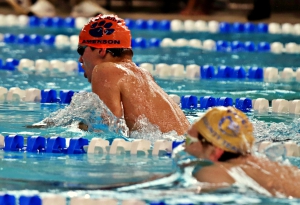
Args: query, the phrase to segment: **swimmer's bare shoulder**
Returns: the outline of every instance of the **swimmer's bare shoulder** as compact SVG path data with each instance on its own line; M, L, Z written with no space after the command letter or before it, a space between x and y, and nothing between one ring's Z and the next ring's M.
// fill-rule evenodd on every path
M105 62L98 65L96 65L93 71L93 76L94 74L98 76L103 74L107 76L108 75L113 75L117 73L123 74L126 73L127 66L122 65L124 64L118 63L109 62Z
M202 182L215 183L227 183L231 184L235 182L233 178L228 174L225 167L223 165L225 164L219 163L217 164L213 164L213 165L201 168L195 175L195 177L198 181Z

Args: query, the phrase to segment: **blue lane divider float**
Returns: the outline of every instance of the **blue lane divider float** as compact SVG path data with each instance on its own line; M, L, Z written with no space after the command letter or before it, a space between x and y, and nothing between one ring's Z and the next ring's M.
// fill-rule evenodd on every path
M19 135L7 135L9 136L5 136L4 141L5 144L4 149L6 151L21 151L19 150L23 149L24 145L24 137Z
M45 90L41 90L41 103L57 103L66 104L70 104L71 100L73 96L76 92L77 91L67 90L61 90L59 93L59 97L57 97L57 91L52 89L43 89Z
M44 27L63 28L75 28L75 18L69 17L65 18L57 17L50 18L52 17L47 17L39 18L35 16L30 16L28 22L28 26L33 27Z
M59 102L59 99L57 97L57 92L55 90L51 89L44 89L46 90L41 90L41 103L54 103Z
M25 149L29 152L44 152L46 147L46 138L39 136L29 136L27 139L27 149Z
M224 22L220 22L219 25L219 29L220 33L268 33L268 24L264 23L260 23L256 24L247 22L248 23L233 22L235 23Z
M16 203L16 197L14 195L6 194L2 194L4 195L0 195L0 205L15 205Z
M225 33L259 33L282 34L292 34L296 35L300 33L300 28L297 24L293 25L289 23L280 24L276 23L272 23L268 24L264 23L260 23L256 24L249 22L244 23L240 22L232 22L234 23L224 22L210 21L206 22L201 20L194 21L189 19L182 21L177 19L171 20L160 20L160 21L152 19L148 20L140 19L135 20L131 19L124 19L126 24L129 29L146 30L153 30L183 32L207 32L218 33L216 32ZM35 27L60 28L73 28L80 29L87 23L89 19L84 17L79 17L75 18L69 17L65 18L57 17L46 17L40 18L33 16L29 17L25 16L21 16L12 18L11 14L5 22L3 20L4 26L14 26L18 25L23 26ZM20 25L17 21L21 21ZM6 25L5 24L6 22L10 22Z
M247 78L253 80L264 80L264 72L263 68L259 67L250 67L247 74L246 70L242 66L238 66L232 67L224 65L219 66L215 74L215 67L211 65L204 65L200 67L201 79L212 79L221 78L230 79L238 79L242 80ZM15 71L19 65L20 61L16 59L8 58L3 65L2 59L0 59L0 70L6 70ZM44 90L42 102L45 103L58 102L57 97L52 90ZM70 103L70 97L74 94L73 91L61 91L59 92L61 103ZM78 73L84 72L81 63L78 63Z
M239 41L233 41L233 42L221 40L216 40L216 51L225 52L223 51L230 52L263 52L269 52L271 48L270 43L266 42L260 42L256 44L254 42L250 41L243 42ZM3 42L10 44L13 43L29 45L41 45L39 44L47 45L51 45L51 46L55 44L56 36L49 34L43 36L36 34L26 35L28 34L20 34L16 35L14 34L6 33L4 35ZM145 39L147 38L138 37L136 38L132 38L131 43L132 48L140 48L144 49L149 48L161 47L161 43L163 39L155 38ZM176 47L177 43L174 40L174 46ZM71 44L75 42L70 42ZM190 45L185 45L188 47ZM189 39L186 40L189 41Z
M45 137L39 136L29 136L27 139L27 146L24 145L24 137L19 135L7 135L9 136L5 136L4 141L5 139L4 151L18 151L25 150L29 152L41 152L54 153L77 154L81 154L85 153L84 148L84 146L89 144L88 139L86 139L79 137L72 138L71 137L70 142L68 147L66 147L66 139L61 137L51 137L46 139Z
M88 145L88 140L83 138L77 137L79 138L72 138L70 141L69 147L67 148L67 152L65 153L70 154L80 154L85 153L84 149L82 148L86 145Z
M64 149L65 151L66 145L66 139L61 137L49 137L51 138L47 138L47 143L46 152L49 153L62 153Z
M251 111L252 107L252 100L248 98L237 98L235 102L235 104L236 108L244 112L248 112Z
M19 201L19 205L42 205L42 200L39 196L35 195L33 196L20 196Z
M215 98L211 96L207 96L201 97L199 99L195 96L189 95L185 95L187 96L181 96L181 101L180 101L182 110L183 109L202 109L200 110L211 108L209 107L222 106L233 106L233 99L229 97L223 97ZM252 107L252 100L248 98L237 98L235 101L235 107L240 110L244 112L248 112L251 111ZM200 104L197 103L199 102Z

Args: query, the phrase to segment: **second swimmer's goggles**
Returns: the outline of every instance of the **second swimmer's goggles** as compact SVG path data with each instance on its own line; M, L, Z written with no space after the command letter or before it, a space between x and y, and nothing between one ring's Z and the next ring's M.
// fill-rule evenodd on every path
M211 145L213 144L208 141L199 133L198 134L197 138L193 137L186 133L185 136L186 137L185 144L188 145L189 145L195 142L199 142L199 141L204 145Z

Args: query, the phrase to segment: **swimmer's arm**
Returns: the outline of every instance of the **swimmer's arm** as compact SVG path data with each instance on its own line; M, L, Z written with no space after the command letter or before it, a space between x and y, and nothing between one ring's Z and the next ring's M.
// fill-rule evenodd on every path
M92 92L93 92L99 96L99 97L116 117L120 118L123 116L123 112L121 104L121 93L118 84L120 79L123 75L123 73L117 71L116 69L112 68L101 68L95 67L93 73L91 85L92 85ZM108 70L111 69L113 70Z
M209 183L207 184L209 185L201 187L201 191L213 191L217 189L229 187L230 186L235 182L229 175L226 171L218 166L215 165L209 166L201 168L194 176L199 182Z

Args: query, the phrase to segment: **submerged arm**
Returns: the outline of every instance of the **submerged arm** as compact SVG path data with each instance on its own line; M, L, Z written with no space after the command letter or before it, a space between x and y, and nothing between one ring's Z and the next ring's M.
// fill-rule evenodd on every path
M209 185L201 187L201 191L211 191L222 188L228 187L232 185L235 181L235 180L231 178L227 172L219 166L218 165L214 165L210 166L204 167L197 172L194 176L199 182L209 183L207 184Z

